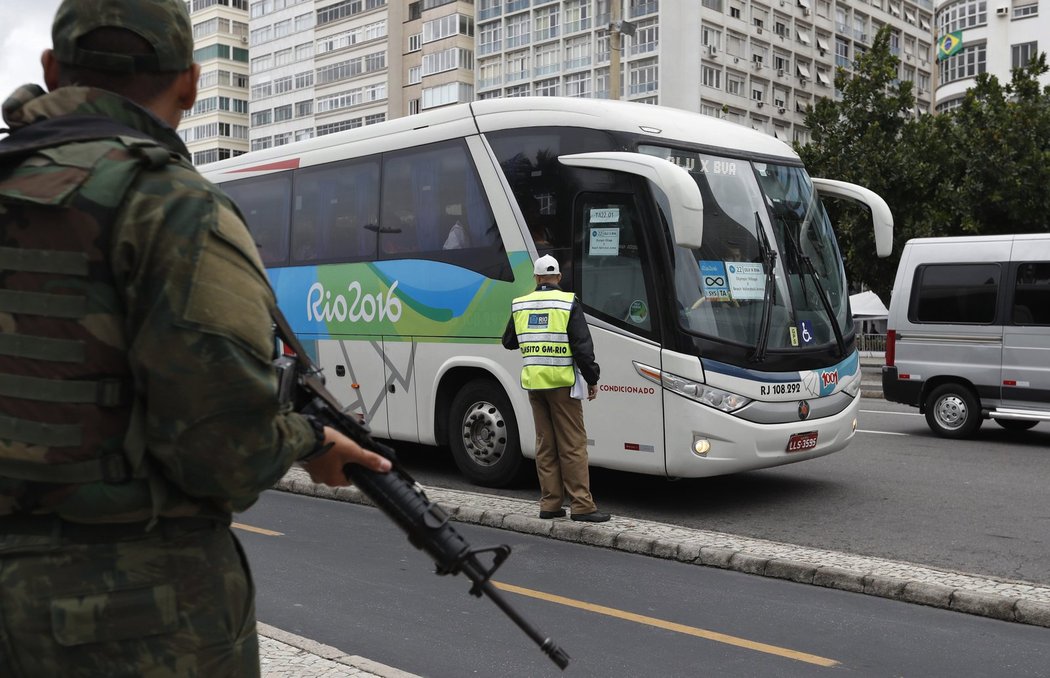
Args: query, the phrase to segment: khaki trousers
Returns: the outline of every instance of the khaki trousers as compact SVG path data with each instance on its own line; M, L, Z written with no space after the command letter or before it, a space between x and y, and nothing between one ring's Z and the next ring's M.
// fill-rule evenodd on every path
M577 514L591 513L597 510L589 488L589 475L587 451L587 438L584 423L582 401L571 398L569 386L561 388L529 391L529 398L533 413L536 431L536 465L541 492L540 507L541 511L556 511L562 507L565 493L571 500L571 512Z

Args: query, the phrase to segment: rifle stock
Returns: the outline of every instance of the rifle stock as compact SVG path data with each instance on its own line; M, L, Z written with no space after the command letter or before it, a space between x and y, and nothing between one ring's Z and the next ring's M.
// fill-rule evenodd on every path
M345 464L343 473L354 484L406 533L410 543L427 554L434 561L438 575L463 573L473 583L469 593L477 597L487 596L520 628L524 631L559 668L565 670L570 658L551 638L545 636L516 611L490 581L494 572L510 554L510 546L504 545L475 549L453 528L448 513L427 497L422 487L408 474L391 448L373 440L367 427L345 412L344 408L326 388L320 375L288 328L284 317L276 317L280 337L296 351L296 357L284 356L275 361L280 379L280 392L284 402L291 402L297 411L317 418L325 425L338 430L364 448L388 458L393 466L388 473L380 473L355 464ZM477 556L491 553L493 563L486 567Z

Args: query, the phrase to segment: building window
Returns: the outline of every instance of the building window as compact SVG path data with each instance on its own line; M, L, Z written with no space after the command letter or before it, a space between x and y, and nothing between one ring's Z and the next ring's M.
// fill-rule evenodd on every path
M1027 66L1031 60L1038 56L1037 41L1017 44L1011 46L1011 56L1012 68L1022 68Z
M720 68L713 67L705 65L701 67L701 81L704 86L716 89L721 89L721 78L722 72Z
M986 69L986 46L982 44L965 48L960 52L941 62L939 78L941 85L963 79L976 77L979 73L984 73Z
M938 35L943 35L947 33L971 28L986 25L987 21L987 0L965 0L941 8L937 14Z

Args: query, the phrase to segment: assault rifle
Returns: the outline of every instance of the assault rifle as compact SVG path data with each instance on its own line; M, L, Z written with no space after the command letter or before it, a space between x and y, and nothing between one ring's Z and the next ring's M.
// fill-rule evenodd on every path
M292 403L295 411L312 416L349 437L362 447L385 457L391 461L392 467L388 473L379 473L356 464L345 464L342 473L407 534L410 543L430 556L436 566L436 575L463 574L473 582L470 593L476 597L487 596L548 655L559 668L565 670L570 658L552 639L543 635L517 612L492 584L491 576L510 554L510 546L504 545L473 549L451 524L447 513L428 498L421 487L400 463L392 449L373 440L368 427L349 414L325 386L320 369L311 361L281 313L277 311L274 318L279 336L295 354L278 357L274 362L278 372L281 402ZM487 568L477 557L488 552L494 561Z

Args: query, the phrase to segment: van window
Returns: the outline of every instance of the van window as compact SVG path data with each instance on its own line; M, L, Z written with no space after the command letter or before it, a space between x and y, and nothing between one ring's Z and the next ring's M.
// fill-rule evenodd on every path
M1050 325L1050 262L1026 262L1019 265L1017 274L1012 311L1012 322L1016 325L1028 325L1045 326Z
M908 318L913 322L926 323L975 324L991 324L996 316L996 308L1001 270L999 264L945 264L920 266L916 271L916 283Z

